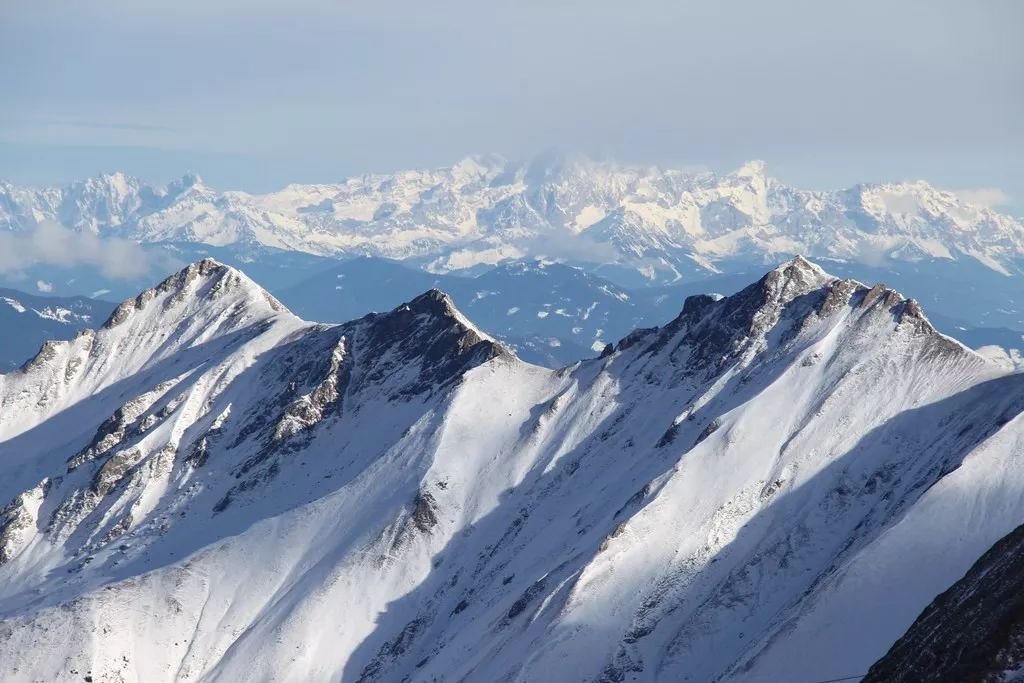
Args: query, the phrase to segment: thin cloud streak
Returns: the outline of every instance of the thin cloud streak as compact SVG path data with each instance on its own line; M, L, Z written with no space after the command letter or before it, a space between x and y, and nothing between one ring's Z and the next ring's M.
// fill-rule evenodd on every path
M166 125L146 124L141 124L122 122L110 122L77 120L43 119L37 122L46 125L55 125L79 128L110 130L155 131L173 131L175 128Z
M95 130L113 130L147 132L173 132L175 128L167 125L139 123L120 121L105 121L74 119L46 118L25 118L23 119L10 119L5 122L7 126L53 127L62 127Z

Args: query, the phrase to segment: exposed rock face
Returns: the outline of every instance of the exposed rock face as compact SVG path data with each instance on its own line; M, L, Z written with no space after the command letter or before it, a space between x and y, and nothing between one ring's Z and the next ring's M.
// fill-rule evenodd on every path
M14 557L22 548L26 540L35 532L33 528L38 519L38 509L50 484L49 480L45 480L36 487L16 497L0 511L0 566Z
M872 665L863 683L924 683L928 682L989 683L1020 680L1024 666L1024 526L1020 526L999 541L975 562L965 576L936 598L882 659Z
M497 342L483 334L459 314L448 297L438 290L432 290L388 313L371 315L358 322L366 330L360 335L366 346L366 354L375 358L375 369L364 374L356 381L369 384L382 384L385 378L397 373L410 373L408 385L398 394L392 394L390 398L396 399L418 395L442 387L471 367L501 356L510 357L509 352Z
M768 333L778 335L782 347L802 331L848 307L859 313L859 325L870 326L911 327L928 349L957 356L966 353L962 345L937 333L914 301L880 284L869 289L856 281L835 279L802 257L798 257L767 274L757 282L729 297L695 296L687 299L679 316L665 327L638 331L624 338L615 348L620 351L636 346L641 346L640 356L660 354L668 347L670 355L686 374L703 374L707 379L736 362L747 364L768 348Z
M68 472L72 471L80 466L105 454L132 436L137 436L153 425L157 415L151 412L145 420L141 419L161 396L174 386L174 381L161 384L152 391L132 399L117 409L113 415L102 423L88 446L68 461Z
M298 397L285 408L275 427L273 437L274 441L281 441L314 426L322 420L330 409L337 405L341 394L347 387L348 372L342 370L346 353L345 346L346 338L342 336L331 353L328 369L323 379L309 392Z

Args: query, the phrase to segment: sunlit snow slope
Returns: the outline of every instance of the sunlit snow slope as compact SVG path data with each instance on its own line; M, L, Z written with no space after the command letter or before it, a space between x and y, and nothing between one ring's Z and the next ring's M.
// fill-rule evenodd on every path
M690 296L675 321L629 335L598 357L556 372L525 364L467 320L435 289L392 311L333 327L300 321L239 272L207 259L121 306L102 329L47 347L21 372L0 376L0 497L11 502L0 513L0 654L5 680L184 681L818 681L863 673L899 638L934 597L960 578L983 552L1024 520L1024 473L1013 464L1024 446L1024 375L1009 373L934 330L916 303L886 288L837 279L798 257L731 297Z

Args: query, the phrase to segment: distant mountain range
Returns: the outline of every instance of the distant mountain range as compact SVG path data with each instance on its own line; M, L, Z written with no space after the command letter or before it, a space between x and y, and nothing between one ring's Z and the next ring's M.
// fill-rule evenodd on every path
M46 341L71 339L82 330L99 326L116 306L112 303L84 297L59 297L31 295L21 291L0 288L0 373L13 370L33 356Z
M1024 226L1019 220L963 201L924 182L864 184L837 191L810 191L793 188L769 176L762 162L751 162L730 174L696 173L650 167L629 167L549 155L523 164L490 156L470 158L447 168L361 176L330 184L294 185L266 194L213 190L194 174L160 188L119 173L92 178L66 187L33 189L0 184L0 227L22 232L47 219L74 229L151 243L188 243L245 248L263 247L331 257L369 255L412 262L434 272L465 270L506 261L545 257L588 266L625 286L666 283L733 270L733 262L765 264L796 253L873 264L934 259L971 260L1003 275L1024 273Z
M545 681L738 683L839 681L869 673L869 680L1012 681L1021 668L1019 613L1021 522L1024 517L1024 377L936 332L919 303L889 288L834 276L800 257L763 273L729 296L689 296L660 325L631 331L581 362L557 370L530 365L473 323L446 293L431 288L386 311L336 325L304 321L244 273L209 259L194 263L118 306L98 329L46 345L19 370L0 375L0 654L4 681ZM546 321L577 295L560 285L543 294L527 289L522 314ZM511 268L494 274L494 290L507 291L517 277L550 278ZM610 288L591 315L614 311L623 293Z

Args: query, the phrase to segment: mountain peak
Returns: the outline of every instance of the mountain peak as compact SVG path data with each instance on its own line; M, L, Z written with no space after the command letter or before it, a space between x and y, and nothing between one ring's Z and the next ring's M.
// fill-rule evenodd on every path
M753 286L757 289L760 308L783 306L802 296L817 292L824 292L825 300L822 310L830 309L842 300L848 300L855 290L864 293L859 305L865 308L880 300L899 322L912 320L923 330L934 333L935 329L928 320L918 302L881 283L869 287L854 280L844 280L830 274L801 255L797 256L770 271Z
M456 322L467 328L476 330L475 326L458 310L450 296L442 290L436 288L432 288L394 309L391 313L411 312L417 315L424 315L434 318L446 318ZM482 338L487 336L480 332Z
M200 175L192 171L188 171L180 178L169 183L166 187L165 192L166 200L172 201L178 198L192 190L202 190L206 189L203 179Z
M770 301L787 301L820 288L837 279L801 255L797 255L792 259L780 265L768 273L757 283Z
M122 171L115 171L111 172L100 173L96 178L92 179L95 182L110 184L123 184L136 182L136 179L128 175Z
M908 298L882 284L869 287L855 280L837 278L802 256L796 256L765 274L762 278L731 296L698 295L687 297L680 315L665 327L635 332L621 341L614 349L623 350L642 340L649 340L644 352L659 349L671 343L675 347L689 344L696 350L692 357L699 361L694 367L722 367L728 358L740 358L751 349L759 349L791 339L807 326L813 326L846 305L857 312L851 325L861 325L879 334L900 329L918 338L930 348L957 355L967 350L961 344L938 333L928 320L917 301Z
M784 274L788 277L795 277L807 279L818 279L823 278L834 279L825 270L802 255L798 254L789 260L780 264L774 270Z
M193 264L159 285L115 327L58 348L41 372L0 377L0 612L6 615L0 657L20 680L173 679L183 672L232 680L285 678L299 664L324 678L368 681L468 677L477 680L622 680L643 671L667 680L820 681L863 670L975 556L1024 516L1016 465L1024 406L1021 375L997 376L989 366L920 343L915 326L891 324L903 306L888 289L835 279L806 296L797 295L829 276L798 256L729 299L692 298L676 328L636 332L632 351L553 371L497 357L502 348L471 331L446 293L430 289L393 310L330 327L282 320L252 325L252 292L239 272L209 258ZM872 641L850 653L850 621L866 624ZM154 646L140 648L131 635L143 632ZM935 571L916 572L918 555ZM1018 595L1019 582L997 587Z
M137 178L120 171L102 173L70 184L67 189L70 198L90 205L96 202L111 202L118 205L126 203L130 205L142 184Z
M387 312L370 314L358 320L343 324L338 329L351 343L368 368L356 383L380 385L391 400L428 394L459 380L467 371L496 358L514 359L512 352L476 327L456 309L450 297L440 290L432 289Z
M433 313L441 315L451 315L457 312L450 296L441 290L436 288L431 288L422 294L416 297L406 304L409 308L415 312Z
M181 304L188 311L198 308L207 314L209 305L219 302L216 308L248 309L263 316L289 312L284 306L265 290L243 273L212 258L205 258L191 264L167 278L155 287L145 290L134 298L122 302L103 325L103 329L111 329L120 325L143 310L148 310L150 302L160 298L163 302L161 312L168 312ZM191 304L186 303L189 299L193 300Z
M510 351L492 337L477 327L456 307L454 302L448 294L436 288L432 288L427 291L395 309L387 315L391 316L400 315L406 312L424 316L433 321L444 321L457 329L465 337L460 343L463 347L470 346L483 342L493 346L496 354L501 355L513 355Z

